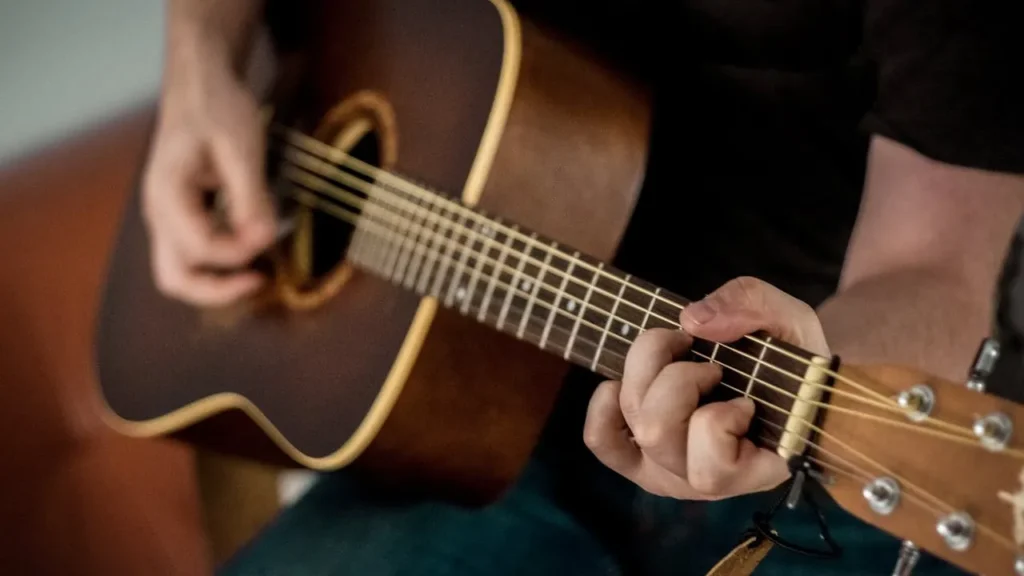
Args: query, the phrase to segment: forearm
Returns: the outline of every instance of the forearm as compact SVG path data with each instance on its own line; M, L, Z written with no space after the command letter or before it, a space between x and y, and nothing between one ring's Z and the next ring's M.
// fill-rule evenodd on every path
M168 0L167 11L166 79L169 83L176 81L178 76L212 65L229 67L241 74L252 45L256 30L261 19L264 3L260 0Z
M848 364L898 364L916 368L957 382L964 381L981 339L989 334L991 314L994 306L993 296L977 285L971 286L951 272L923 268L889 273L873 277L851 285L821 305L818 311L831 351Z
M968 169L932 161L908 148L883 138L874 138L870 151L865 196L849 248L837 294L820 306L819 312L831 350L850 364L880 363L905 365L956 381L964 381L980 341L989 334L992 312L996 304L995 285L1014 230L1024 208L1024 177Z

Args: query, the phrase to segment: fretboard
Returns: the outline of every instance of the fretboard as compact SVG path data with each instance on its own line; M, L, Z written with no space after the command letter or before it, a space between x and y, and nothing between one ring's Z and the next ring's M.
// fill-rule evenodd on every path
M406 198L400 209L395 198L374 199L365 206L349 254L349 259L405 288L436 299L443 305L603 376L615 379L622 378L625 356L639 334L651 328L680 328L679 319L687 300L554 241L438 196L434 199ZM769 443L777 442L789 416L811 353L761 335L726 344L697 340L689 353L692 360L713 362L722 366L723 380L712 395L718 400L744 395L756 399L760 418L750 437Z

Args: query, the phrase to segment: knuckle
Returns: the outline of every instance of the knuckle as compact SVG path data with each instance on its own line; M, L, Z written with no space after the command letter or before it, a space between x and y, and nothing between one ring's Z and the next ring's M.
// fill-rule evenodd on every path
M688 389L694 377L694 372L695 365L684 362L674 362L665 366L661 372L661 377L671 382L675 383L683 389Z
M584 426L583 441L585 445L590 450L596 454L604 451L606 445L605 436L602 431L596 426L588 422L588 425Z
M608 413L618 410L617 402L615 396L618 382L609 380L599 385L594 392L586 413L583 429L583 443L595 453L602 451L608 441Z
M631 418L639 413L642 405L642 401L638 394L629 390L624 387L620 395L620 408L624 416Z
M155 285L159 292L167 296L178 297L184 293L184 284L182 275L169 269L166 266L158 268L154 276Z
M691 487L697 492L706 497L714 497L723 495L728 486L728 476L721 470L717 466L705 463L688 468L688 481Z
M663 422L655 421L646 421L638 423L634 428L633 431L634 438L637 444L643 449L650 449L663 446L669 439L669 431Z
M757 308L762 301L764 283L760 280L754 277L748 276L740 276L730 281L728 285L730 288L729 293L733 301L746 305L752 308Z
M676 493L679 491L669 489L660 483L643 480L639 481L634 481L638 486L646 492L654 496L662 498L671 497L679 498L682 496Z
M703 406L694 412L690 417L690 429L693 434L698 435L708 435L713 433L724 415L723 412L724 406L717 403L711 403Z

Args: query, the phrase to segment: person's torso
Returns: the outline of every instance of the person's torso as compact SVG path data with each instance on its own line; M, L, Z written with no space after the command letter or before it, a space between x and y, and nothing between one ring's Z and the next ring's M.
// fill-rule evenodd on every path
M523 12L581 40L654 88L656 103L650 164L644 190L619 257L619 266L690 297L698 297L736 275L756 275L814 304L834 290L861 195L868 138L857 126L874 98L874 77L871 65L860 56L862 7L855 1L787 0L685 0L677 2L601 2L520 0L516 3Z

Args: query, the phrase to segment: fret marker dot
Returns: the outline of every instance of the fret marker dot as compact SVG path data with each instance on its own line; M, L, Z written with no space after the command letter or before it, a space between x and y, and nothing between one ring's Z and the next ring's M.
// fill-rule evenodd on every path
M576 306L576 302L573 300L568 300L566 304L566 307L569 312L573 312L575 310Z
M527 280L524 280L521 285L523 291L528 291L531 289L531 282Z
M466 294L466 289L463 287L459 287L456 291L455 296L456 301L461 301L465 298Z
M623 336L628 336L630 332L630 326L627 324L623 323L620 328L620 334Z

